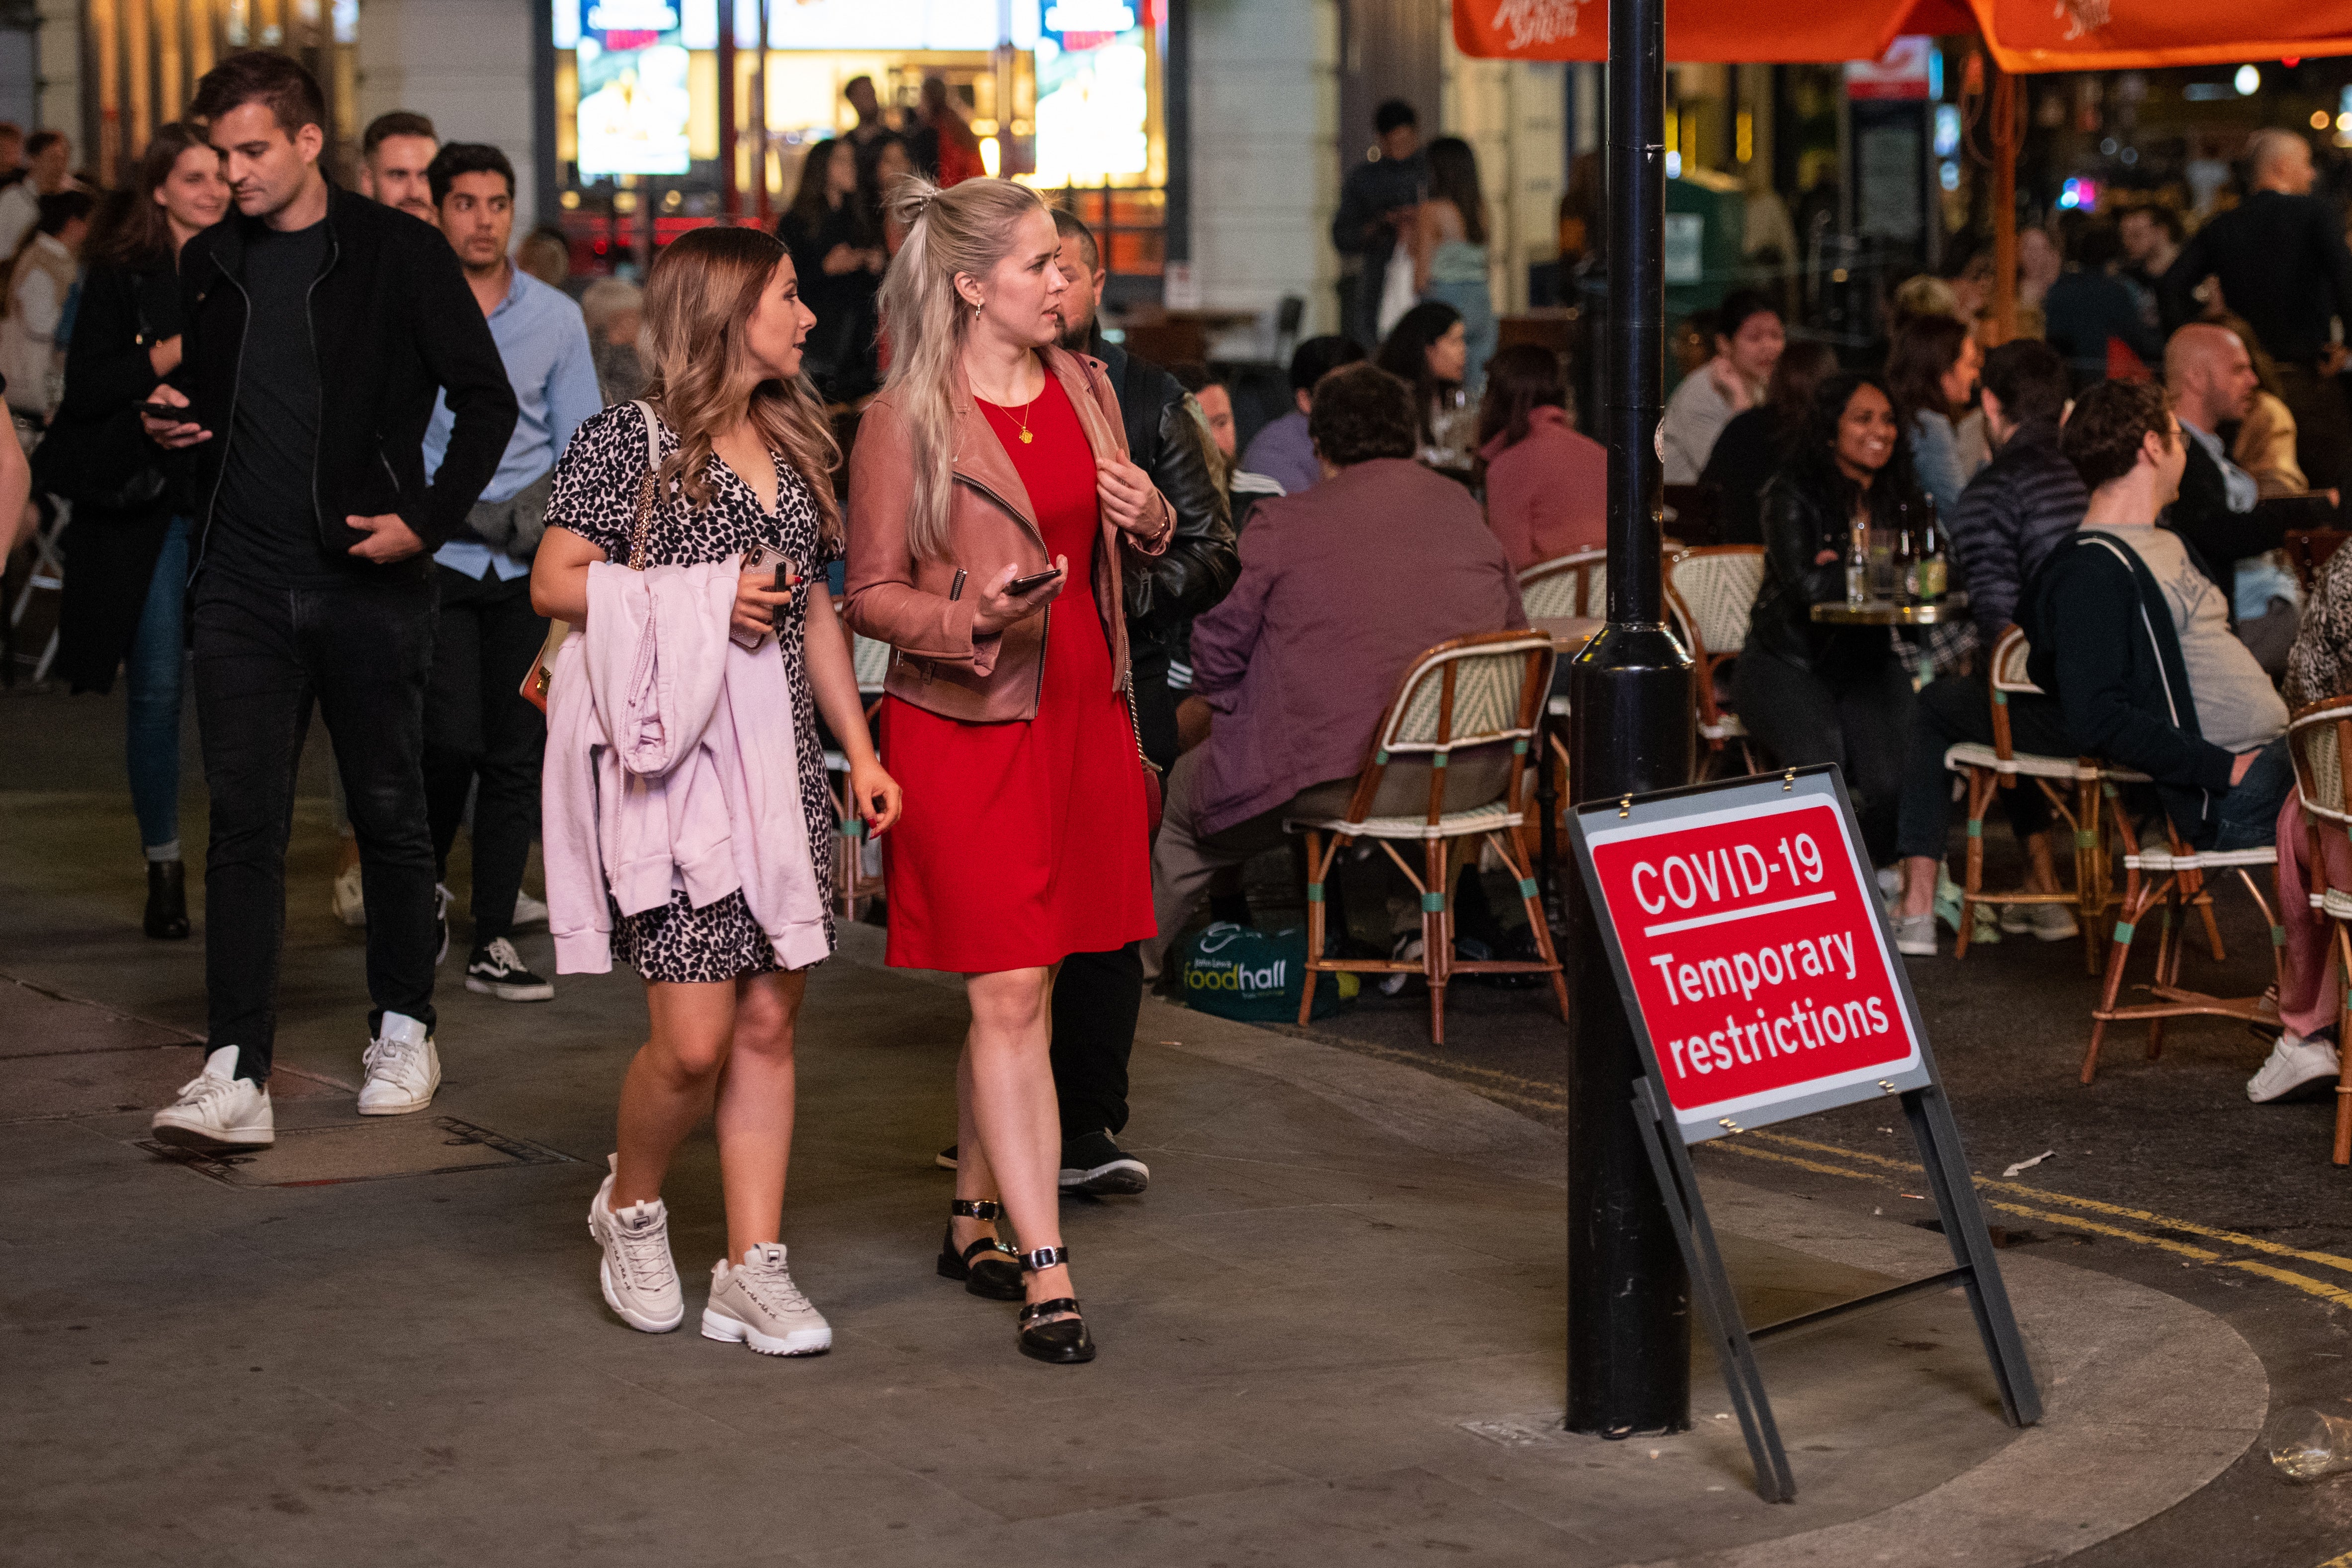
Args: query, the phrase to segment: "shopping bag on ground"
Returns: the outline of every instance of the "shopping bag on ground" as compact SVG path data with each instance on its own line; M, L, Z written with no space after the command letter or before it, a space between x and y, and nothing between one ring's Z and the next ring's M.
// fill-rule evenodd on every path
M1296 1022L1306 980L1307 936L1304 929L1293 928L1270 933L1232 922L1216 922L1183 940L1178 976L1186 1005L1212 1015L1238 1021L1265 1023ZM1355 999L1359 990L1359 975L1346 973L1320 976L1312 1017L1328 1017Z

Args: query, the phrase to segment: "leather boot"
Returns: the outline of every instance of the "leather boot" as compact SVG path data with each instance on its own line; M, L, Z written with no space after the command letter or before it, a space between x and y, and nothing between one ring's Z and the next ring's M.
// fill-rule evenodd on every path
M147 937L163 940L185 940L192 931L186 911L184 866L181 859L148 862L148 895L144 916L144 931Z

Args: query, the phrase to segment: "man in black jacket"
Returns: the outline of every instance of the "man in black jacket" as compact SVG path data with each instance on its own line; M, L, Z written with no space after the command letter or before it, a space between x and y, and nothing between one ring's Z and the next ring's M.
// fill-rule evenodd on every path
M1997 453L1965 488L1948 526L1958 584L1965 588L1987 658L2012 620L2026 581L2080 525L2089 497L2076 470L2060 449L2060 418L2071 386L2066 363L2046 342L2018 339L1989 353L1980 377L1985 424ZM1933 901L1946 847L1951 801L1945 755L1956 742L1990 743L1995 739L1989 689L1981 675L1943 677L1920 691L1907 742L1896 838L1906 880L1895 927L1899 952L1923 957L1937 952ZM2051 815L2040 790L2022 784L2002 793L2013 831L2028 854L2027 891L2057 891L2052 847L2043 834ZM2013 743L2023 752L2064 751L2063 725L2053 700L2019 696L2007 702ZM2050 941L2071 940L2079 930L2063 905L2017 905L2002 908L2001 930Z
M154 396L189 408L185 420L145 419L148 434L167 447L195 447L203 507L192 585L195 689L212 812L207 871L207 978L211 1051L203 1072L153 1121L159 1138L192 1148L252 1147L275 1142L268 1094L293 770L314 700L328 726L364 864L371 1026L359 1110L391 1115L425 1108L440 1080L431 1000L437 944L433 850L421 767L423 703L437 609L430 554L461 523L499 464L518 409L494 341L446 240L425 223L331 186L317 164L325 140L323 98L310 75L288 57L255 51L230 57L200 81L191 110L221 156L238 214L190 241L180 258L184 367L191 397L163 386ZM445 391L456 425L434 482L425 479L421 447L436 391Z
M1239 570L1227 499L1192 401L1167 371L1102 339L1095 316L1105 275L1095 237L1073 214L1055 209L1062 242L1056 264L1071 280L1063 303L1064 346L1101 359L1118 397L1131 459L1149 473L1175 512L1175 527L1166 552L1128 574L1126 607L1140 749L1164 774L1177 752L1174 693L1168 685L1170 663L1182 656L1192 617L1223 599ZM1148 1167L1119 1151L1113 1139L1128 1121L1128 1068L1144 984L1139 948L1132 944L1105 952L1070 954L1055 985L1052 1060L1059 1097L1064 1151L1060 1173L1063 1189L1099 1194L1140 1193L1149 1182Z
M2338 487L2352 478L2352 416L2336 379L2342 352L2331 345L2330 318L2352 319L2352 250L2347 250L2339 215L2332 204L2311 195L2315 176L2308 141L2294 132L2269 128L2251 138L2247 160L2252 193L2243 204L2207 223L2185 246L2161 282L2165 320L2189 322L2203 313L2193 293L2209 277L2219 280L2227 307L2248 321L2278 367L2284 400L2295 417L2301 439L2301 465L2314 489Z
M2030 585L2019 618L2032 646L2028 672L2038 686L2057 697L2072 749L2148 775L2174 827L2195 848L2242 849L2269 843L2293 777L2284 742L2286 710L2252 655L2229 631L2222 596L2177 535L2156 525L2158 514L2178 491L2185 461L2184 438L2158 388L2107 382L2084 395L2064 428L2063 447L2092 493L2083 529L2047 562Z

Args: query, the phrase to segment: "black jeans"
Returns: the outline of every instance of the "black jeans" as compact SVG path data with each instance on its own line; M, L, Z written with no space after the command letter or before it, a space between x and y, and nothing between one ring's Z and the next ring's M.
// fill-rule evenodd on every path
M1948 842L1952 776L1942 760L1948 747L1964 742L1990 745L1994 739L1989 688L1981 679L1948 676L1933 681L1918 693L1906 762L1896 845L1900 856L1943 858ZM2072 759L2079 753L2065 733L2060 704L2053 698L2012 694L2007 703L2014 752ZM2051 813L2047 799L2029 779L2020 778L2012 788L1999 793L2020 843L2050 825Z
M1894 858L1895 826L1914 694L1906 669L1891 653L1874 667L1833 678L1801 668L1753 647L1743 652L1735 668L1736 709L1747 729L1777 765L1801 766L1828 763L1840 766L1851 794L1873 864L1885 866Z
M1057 974L1052 1005L1053 1035L1050 1057L1059 1108L1062 1137L1066 1142L1090 1132L1118 1133L1128 1121L1129 1063L1139 1018L1143 989L1143 967L1138 942L1108 952L1069 954Z
M508 935L533 837L538 834L545 725L541 711L520 696L520 688L547 635L549 622L531 610L529 577L501 583L495 574L477 580L438 564L439 615L424 718L424 779L437 874L446 881L449 855L465 813L467 794L478 779L471 835L473 941L478 946Z
M239 1047L237 1076L261 1080L270 1073L285 909L284 866L299 761L314 701L327 723L364 868L371 1033L390 1010L431 1025L436 944L433 858L421 764L424 699L436 626L436 584L425 573L275 588L261 587L215 569L200 574L193 600L194 685L211 809L205 908L209 1041Z

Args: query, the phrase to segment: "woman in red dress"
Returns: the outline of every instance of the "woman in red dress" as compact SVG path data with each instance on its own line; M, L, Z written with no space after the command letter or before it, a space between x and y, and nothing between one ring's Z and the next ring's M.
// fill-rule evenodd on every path
M1102 952L1151 934L1147 788L1132 722L1121 586L1123 552L1164 550L1174 514L1143 471L1129 461L1117 401L1099 363L1055 347L1066 279L1054 263L1059 237L1035 193L1006 181L978 179L941 191L919 179L902 182L893 203L908 234L882 286L881 316L894 353L887 385L863 415L851 468L846 620L894 648L881 718L884 755L905 791L904 816L884 844L890 906L889 963L963 973L972 1016L961 1065L958 1189L939 1270L982 1297L1026 1300L1018 1334L1023 1353L1057 1363L1092 1360L1095 1346L1071 1291L1058 1222L1060 1132L1049 1059L1051 993L1058 963L1072 952ZM998 1215L1010 1217L1024 1250L1016 1254L994 1234Z

